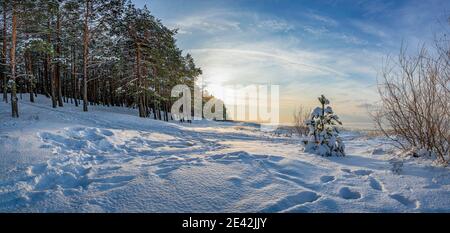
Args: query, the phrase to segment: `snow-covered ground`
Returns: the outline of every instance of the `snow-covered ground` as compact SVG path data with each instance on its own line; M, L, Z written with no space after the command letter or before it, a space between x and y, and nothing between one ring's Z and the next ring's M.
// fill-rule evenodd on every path
M298 139L262 132L253 124L222 122L195 122L191 124L170 123L138 118L136 112L131 109L90 106L90 112L86 113L69 104L63 108L52 109L50 101L41 95L33 105L26 100L20 102L20 119L10 118L10 106L0 102L0 212L450 212L450 169L434 166L428 160L393 159L395 151L382 139L369 137L362 133L351 131L343 133L348 157L322 157L303 152Z

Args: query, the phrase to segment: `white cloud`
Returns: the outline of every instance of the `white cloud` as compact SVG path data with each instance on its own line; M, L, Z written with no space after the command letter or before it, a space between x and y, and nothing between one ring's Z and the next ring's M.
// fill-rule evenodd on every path
M343 33L337 33L339 34L335 34L335 37L341 40L346 43L350 44L359 45L367 45L368 43L367 41L358 37L351 35L350 35Z
M225 49L213 48L193 49L189 51L195 54L204 53L214 54L215 56L234 55L234 58L240 59L244 58L245 59L261 60L261 58L275 62L283 63L291 68L299 70L303 72L307 72L311 74L318 75L330 74L339 76L340 77L345 76L345 74L326 66L322 64L315 64L311 63L318 59L319 55L313 52L301 51L297 50L295 54L291 52L284 51L275 49L271 48L266 48L266 50L272 50L269 52L254 50L238 49Z
M185 34L189 33L193 33L193 31L203 31L211 34L219 32L229 31L234 30L240 30L240 22L229 18L230 13L226 12L212 12L208 14L198 15L193 15L179 19L174 22L168 22L173 27L178 28Z
M295 29L296 28L292 25L283 20L270 19L268 20L264 20L258 23L257 27L263 29L268 29L274 31L283 31L285 32L290 31Z
M323 23L327 26L335 27L335 26L339 25L338 21L335 20L329 17L320 14L309 12L311 13L306 13L305 16L316 21Z
M388 34L383 30L372 24L360 21L354 20L350 23L361 31L367 34L375 36L383 39L388 37Z
M316 27L308 26L304 26L303 29L307 32L317 36L320 36L329 32L329 30L323 27Z

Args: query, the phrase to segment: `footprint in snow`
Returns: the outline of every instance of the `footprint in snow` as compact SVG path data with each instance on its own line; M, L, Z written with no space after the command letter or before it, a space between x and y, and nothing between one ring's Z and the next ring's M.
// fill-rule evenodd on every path
M373 171L369 170L357 170L353 171L353 173L359 176L367 176L373 173Z
M361 170L356 170L352 171L352 170L346 168L342 168L341 171L346 173L355 174L361 176L369 175L373 173L373 171L369 170L359 169Z
M347 178L351 178L355 177L355 174L353 173L352 172L350 169L349 169L344 168L340 170L344 173L342 176L342 177Z
M237 186L240 186L242 183L242 178L238 176L231 176L227 178L227 180Z
M347 173L351 173L351 170L350 169L342 168L341 171Z
M188 167L199 166L203 166L203 160L199 158L188 158L176 157L172 157L164 160L156 164L154 164L156 167L156 171L155 169L154 173L161 178L166 179L170 176L171 173L183 167L190 168Z
M321 196L314 192L310 191L304 191L297 193L297 194L285 197L279 200L274 204L262 210L261 212L279 212L290 208L294 206L302 205L302 204L314 202L320 198Z
M385 154L385 150L382 148L376 148L372 150L371 153L373 155L381 155Z
M412 200L400 194L393 194L389 195L391 198L399 202L405 206L409 208L411 208L415 209L419 208L420 204L420 202L416 200Z
M135 179L135 176L112 176L110 177L98 178L89 180L91 185L99 190L104 191L110 190L111 189L120 187L124 186L129 183Z
M369 184L371 188L379 191L384 191L384 188L381 182L380 182L374 178L373 177L369 177Z
M331 182L335 180L335 177L333 176L325 176L327 175L320 177L320 181L323 183L327 183Z
M423 186L423 188L428 189L438 189L442 187L440 184L433 183L425 186Z
M361 194L357 191L354 191L347 187L342 187L339 191L339 195L344 199L348 199L346 200L353 199L357 199L361 198Z

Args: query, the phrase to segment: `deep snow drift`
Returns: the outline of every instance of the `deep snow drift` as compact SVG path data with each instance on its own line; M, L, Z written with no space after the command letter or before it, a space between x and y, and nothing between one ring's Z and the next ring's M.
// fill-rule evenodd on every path
M382 139L369 137L359 132L345 132L343 138L346 145L347 157L325 157L304 153L298 139L261 132L254 124L209 122L203 121L190 124L169 123L138 118L136 112L131 109L90 106L90 112L86 113L69 104L63 108L52 109L50 101L41 95L34 105L25 100L19 102L21 117L17 119L10 118L10 106L0 102L0 212L450 212L450 169L434 166L427 160L399 159L393 156L396 152Z

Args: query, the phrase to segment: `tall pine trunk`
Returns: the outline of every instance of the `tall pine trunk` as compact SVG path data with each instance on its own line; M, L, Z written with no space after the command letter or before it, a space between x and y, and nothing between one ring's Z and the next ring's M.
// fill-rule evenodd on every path
M72 72L71 72L73 83L73 96L72 96L74 100L76 108L77 106L78 108L78 99L79 97L78 92L78 88L76 72L76 57L75 46L72 46Z
M54 64L50 65L52 66L53 74L50 78L51 84L51 89L52 103L52 107L55 108L57 107L56 89L56 83L55 79L56 75L56 65ZM48 61L52 61L49 55ZM52 62L48 62L50 63Z
M7 24L6 1L3 1L3 39L2 58L2 69L3 85L3 101L8 102L8 98L7 94L8 90L8 79L6 74L4 73L6 69L4 69L6 66L7 43Z
M140 47L138 43L136 45L136 77L138 85L137 84L138 96L138 101L139 117L146 117L144 106L143 93L142 89L143 85L142 78L140 73L141 67L140 62L141 56L140 51Z
M84 24L83 43L83 111L87 112L88 110L88 105L87 86L87 82L88 76L87 78L88 72L88 60L89 33L89 28L88 21L90 13L90 0L86 0L86 4Z
M61 40L60 36L61 30L61 23L60 14L58 11L57 15L56 30L56 44L57 42L56 49L56 56L58 59L57 64L56 62L55 82L57 89L57 96L58 106L63 108L62 91L61 70L60 60L61 54Z
M47 60L46 62L49 67L50 72L48 72L50 81L50 86L52 103L52 107L55 108L57 107L56 88L56 84L55 80L56 76L56 69L55 64L52 64L52 58L49 53L47 56ZM47 40L48 43L51 44L51 23L49 18L47 24L48 31L49 29Z
M18 101L16 93L16 56L16 50L17 28L17 21L16 4L16 0L12 1L12 14L11 45L10 57L11 79L11 98L12 116L13 118L17 118L19 117L18 108Z
M28 52L26 54L27 59L26 60L27 62L26 66L27 74L29 78L29 83L28 88L30 100L30 102L34 102L34 78L32 70L32 59L31 54L32 53Z

